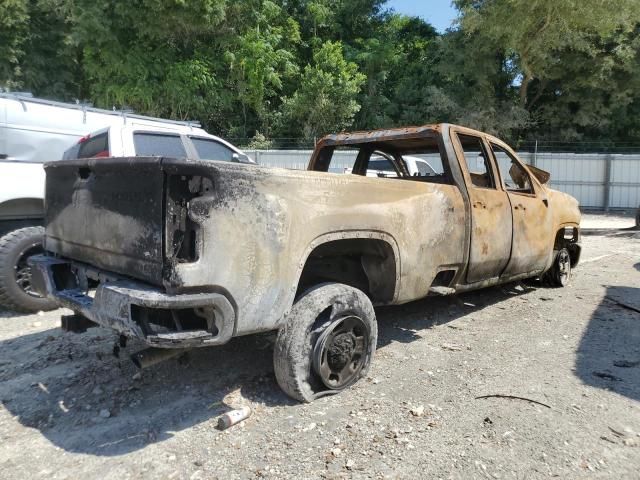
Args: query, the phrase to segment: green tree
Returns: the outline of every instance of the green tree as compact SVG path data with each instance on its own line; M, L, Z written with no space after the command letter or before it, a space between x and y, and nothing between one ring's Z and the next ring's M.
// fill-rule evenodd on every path
M242 136L246 137L248 133L248 116L254 115L258 124L253 126L270 135L273 118L273 109L279 106L279 97L282 93L285 80L298 74L298 67L296 62L295 47L300 41L299 26L295 20L284 15L282 9L272 1L245 2L242 17L251 26L228 44L225 54L231 73L230 78L239 102L242 107Z
M530 86L534 80L546 81L556 67L560 52L568 50L591 57L598 55L600 41L609 39L620 33L628 33L634 31L640 19L640 3L636 0L617 0L614 5L600 0L457 0L455 2L462 11L461 25L467 33L482 32L482 37L492 40L494 44L501 46L508 55L513 54L521 72L519 100L522 107L528 107L538 96L538 91L531 95Z
M28 35L28 26L29 14L26 0L6 0L0 3L0 87L11 89L15 88L20 85L21 70L20 66L22 58L24 54L24 44Z
M307 65L302 76L299 87L293 95L284 101L284 112L291 125L300 125L304 138L312 138L329 132L342 130L350 126L356 113L360 108L356 98L367 77L359 72L356 64L345 60L342 46L340 42L326 42L313 54L313 64Z

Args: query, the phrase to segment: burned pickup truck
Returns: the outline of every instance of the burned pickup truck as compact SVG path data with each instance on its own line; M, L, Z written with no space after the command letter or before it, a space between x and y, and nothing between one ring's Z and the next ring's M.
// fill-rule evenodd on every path
M404 304L431 295L445 295L537 276L554 286L565 286L580 257L579 209L576 199L547 187L548 173L524 164L505 143L487 134L447 124L331 135L319 141L306 172L234 163L167 158L89 159L57 162L46 165L46 255L34 258L34 284L43 293L90 321L140 339L154 349L180 349L220 345L237 336L278 329L274 355L275 372L279 385L289 395L304 402L345 389L365 375L375 353L377 333L374 305ZM370 160L386 162L395 175L374 178L366 175ZM427 159L431 169L409 174L404 157Z

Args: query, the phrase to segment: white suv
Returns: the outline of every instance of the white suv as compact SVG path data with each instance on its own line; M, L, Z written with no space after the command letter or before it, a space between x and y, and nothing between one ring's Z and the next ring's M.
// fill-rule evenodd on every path
M174 125L168 126L156 126L149 123L132 123L122 126L112 126L99 130L79 139L76 144L64 152L63 159L71 159L97 157L161 156L246 163L255 163L248 156L231 144L196 127Z

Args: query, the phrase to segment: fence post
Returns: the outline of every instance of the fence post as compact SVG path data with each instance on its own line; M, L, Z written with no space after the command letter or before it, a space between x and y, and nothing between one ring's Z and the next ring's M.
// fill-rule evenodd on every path
M537 167L537 160L538 146L538 142L536 139L535 144L534 154L531 165L534 167Z
M608 212L610 208L610 195L611 185L612 163L612 156L609 152L605 158L605 177L603 206L605 212Z
M261 154L260 150L256 150L255 153L256 158L255 159L256 162L259 166L261 164L260 160Z

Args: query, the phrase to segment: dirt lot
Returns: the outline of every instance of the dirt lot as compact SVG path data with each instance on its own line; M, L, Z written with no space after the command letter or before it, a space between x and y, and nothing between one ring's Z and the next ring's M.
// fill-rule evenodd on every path
M139 375L127 356L140 346L131 344L117 359L112 353L115 338L108 330L96 329L80 335L64 334L57 328L61 311L27 317L0 312L0 477L7 479L66 478L380 478L640 478L640 234L628 232L613 235L584 237L583 262L568 289L548 289L517 284L450 298L431 299L399 307L378 309L380 332L378 351L369 377L347 392L306 406L291 402L278 390L271 365L272 339L267 336L240 338L223 347L190 353L188 357L163 363ZM254 414L245 422L224 432L216 429L218 416L232 407L250 405ZM496 394L523 396L549 406L512 398L476 398Z

